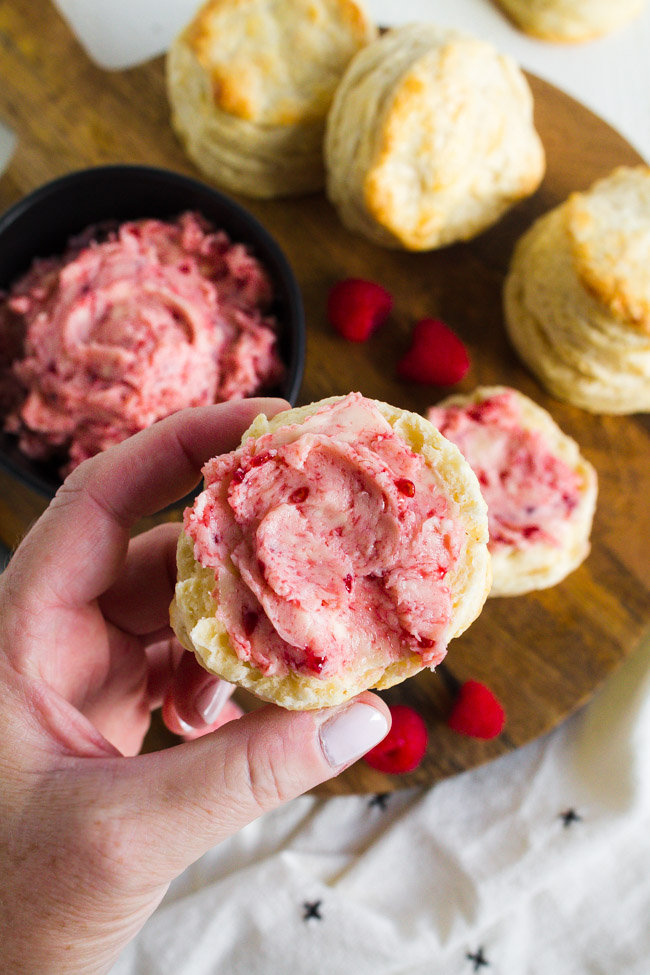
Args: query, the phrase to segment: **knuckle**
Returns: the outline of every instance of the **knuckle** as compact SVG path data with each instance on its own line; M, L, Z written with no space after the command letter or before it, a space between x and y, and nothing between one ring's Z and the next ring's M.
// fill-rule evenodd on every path
M51 504L52 508L64 508L71 504L75 503L83 491L85 487L91 467L90 461L85 461L69 474L58 489Z
M262 748L257 739L250 739L247 744L245 755L245 766L248 788L255 804L262 811L272 808L294 797L298 791L291 772L292 762L283 739L275 740L271 743L265 742Z

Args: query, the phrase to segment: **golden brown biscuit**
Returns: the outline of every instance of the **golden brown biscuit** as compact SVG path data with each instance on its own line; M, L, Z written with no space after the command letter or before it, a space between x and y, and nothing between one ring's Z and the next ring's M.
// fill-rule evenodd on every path
M370 687L386 688L441 660L449 640L463 632L481 611L491 582L486 509L476 478L458 450L421 417L354 393L287 411L269 420L261 414L243 437L240 449L205 466L207 488L187 512L178 550L178 581L170 618L178 638L208 670L288 709L310 709L338 704Z
M577 42L586 41L610 32L622 26L638 15L645 5L645 0L496 0L520 28L530 34L544 40L558 42Z
M546 168L544 151L533 124L533 100L527 82L515 63L485 42L429 24L411 24L391 30L359 52L348 67L337 90L328 118L325 145L327 193L348 228L383 246L422 251L472 237L497 220L513 203L535 191Z
M619 414L650 410L650 172L650 167L620 167L583 193L573 193L568 200L536 221L516 245L504 290L505 319L509 335L520 356L551 393L591 412Z
M597 476L593 467L581 454L577 443L562 431L547 411L520 392L509 387L477 387L471 394L448 397L429 411L428 416L444 435L457 444L477 475L488 509L493 580L490 596L513 596L555 585L577 568L589 554L591 530L597 495Z
M275 197L320 189L324 181L322 145L325 120L337 84L350 58L376 34L376 29L355 0L208 0L171 46L167 61L167 88L172 111L172 124L190 157L206 176L228 189L254 197Z

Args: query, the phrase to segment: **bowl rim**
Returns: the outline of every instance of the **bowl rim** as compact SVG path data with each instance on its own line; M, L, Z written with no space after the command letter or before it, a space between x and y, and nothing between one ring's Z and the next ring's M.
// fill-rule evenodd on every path
M241 203L209 184L192 176L164 167L130 163L112 163L72 170L38 186L16 201L0 214L0 238L11 232L11 228L23 215L72 185L113 177L150 179L197 191L210 197L228 214L247 223L254 241L243 241L254 248L259 241L259 247L272 255L277 278L282 280L286 293L291 339L291 354L287 366L287 386L281 392L294 407L303 382L306 356L306 321L301 291L294 271L282 247L265 225ZM52 485L36 472L20 465L0 446L0 467L39 494L48 498L54 495ZM32 260L50 255L34 252ZM263 255L256 255L263 264Z

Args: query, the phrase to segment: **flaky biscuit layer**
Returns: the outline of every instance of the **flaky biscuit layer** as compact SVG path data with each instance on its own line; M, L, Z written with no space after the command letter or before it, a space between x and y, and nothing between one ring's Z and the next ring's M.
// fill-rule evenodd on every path
M328 195L348 228L383 246L422 251L472 237L496 221L516 201L532 193L540 183L545 167L544 149L533 125L533 99L525 78L512 59L499 54L488 43L428 24L411 24L391 30L359 52L350 63L337 90L327 121L325 148Z
M650 294L647 271L650 261L650 170L646 167L621 167L584 193L573 193L566 202L539 218L516 244L504 289L504 308L507 331L522 359L552 394L595 413L622 414L650 410Z

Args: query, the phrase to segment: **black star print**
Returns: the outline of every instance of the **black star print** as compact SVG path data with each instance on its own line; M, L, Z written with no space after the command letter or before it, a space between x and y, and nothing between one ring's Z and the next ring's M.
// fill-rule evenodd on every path
M559 818L562 819L564 828L569 828L572 824L576 822L580 822L582 818L572 807L559 814Z
M319 900L315 902L307 902L303 903L303 920L306 921L313 919L320 920L324 919L320 913L320 907L323 901Z
M386 809L390 793L378 793L370 800L368 804L369 808L376 807L382 810L382 811Z
M483 966L489 967L490 964L485 957L483 953L483 947L479 946L476 954L466 953L466 958L473 963L473 969L476 973Z

